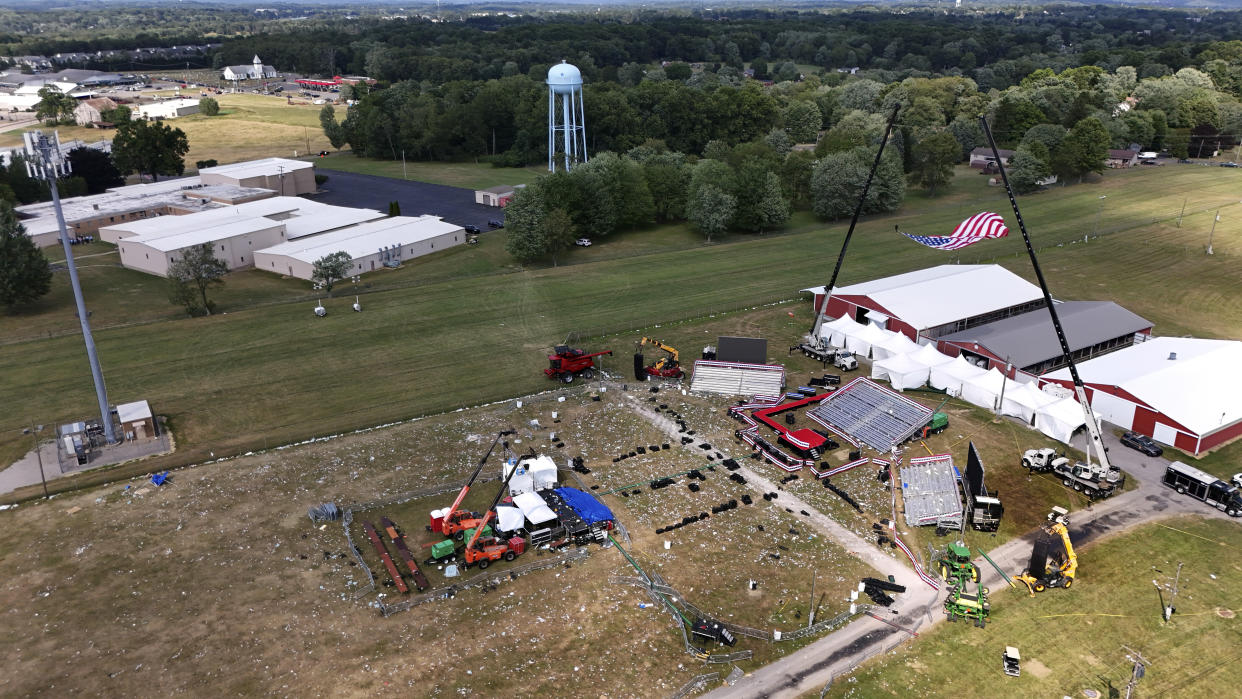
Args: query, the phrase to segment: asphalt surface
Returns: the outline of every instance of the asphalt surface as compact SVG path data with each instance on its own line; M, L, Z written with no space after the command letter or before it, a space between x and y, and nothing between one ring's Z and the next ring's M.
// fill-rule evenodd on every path
M732 686L722 687L703 696L714 698L794 697L819 691L831 679L850 672L882 648L887 648L909 634L868 616L862 616L841 629L740 679ZM1227 518L1225 514L1187 496L1181 496L1159 483L1168 463L1167 459L1148 457L1121 445L1111 432L1103 434L1112 461L1140 483L1137 489L1096 503L1070 514L1068 526L1075 549L1140 524L1182 515ZM907 592L897 595L897 600L889 610L877 609L894 625L910 628L922 621L920 633L947 618L937 606L944 596L915 578L911 569L881 553L877 547L846 531L847 537L839 538L832 528L821 528L855 555L875 567L882 575L894 574L898 582L907 585ZM996 564L1012 576L1025 568L1037 530L988 552ZM977 558L983 584L996 591L1006 584L985 560ZM744 476L759 488L774 488L749 471ZM816 524L823 515L802 503L798 505L819 516L811 518ZM1083 565L1090 567L1090 555L1080 555ZM1024 592L1017 592L1006 599L1016 602ZM930 618L926 609L935 602ZM1062 594L1059 589L1045 594Z
M441 185L325 169L318 171L329 178L321 187L319 192L307 197L326 204L374 209L386 213L390 202L398 201L403 216L415 216L430 214L442 217L445 221L459 225L476 225L485 235L489 228L487 224L489 219L503 220L503 209L476 204L473 190ZM328 157L354 157L336 155Z

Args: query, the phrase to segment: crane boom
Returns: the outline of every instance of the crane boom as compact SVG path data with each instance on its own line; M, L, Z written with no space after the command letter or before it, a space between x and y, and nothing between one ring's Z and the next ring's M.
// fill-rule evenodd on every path
M461 490L446 514L444 519L447 521L451 515L457 511L473 483L477 478L502 437L505 436L515 434L515 430L503 430L498 433L493 443L487 452L480 460L476 469Z
M495 515L495 508L498 504L513 475L519 470L516 464L514 466L505 477L502 482L496 496L485 512L483 518L475 528L474 532L466 546L466 550L472 550L476 544L483 530Z
M882 138L872 166L855 208L831 277L825 289L824 301L816 313L816 317L808 339L809 343L816 344L820 341L820 330L826 315L826 309L842 265L843 260L876 172L879 166L885 147L895 123L901 104L894 104L883 138Z
M676 364L679 362L679 350L658 340L646 337L643 337L640 342L640 346L650 344L670 354L671 363ZM664 360L661 360L661 364L656 365L660 366Z
M1116 470L1109 461L1102 439L1098 424L1086 395L1085 387L1077 370L1064 330L1057 313L1047 283L1040 267L1004 166L988 123L985 116L980 116L980 123L994 155L999 172L1013 210L1055 330L1066 363L1075 387L1075 392L1083 412L1089 436L1086 453L1088 467L1091 466L1091 450L1094 445L1101 465L1106 473L1111 473Z

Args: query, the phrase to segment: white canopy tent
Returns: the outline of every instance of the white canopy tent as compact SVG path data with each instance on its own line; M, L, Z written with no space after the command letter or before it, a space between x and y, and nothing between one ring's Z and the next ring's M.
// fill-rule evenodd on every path
M1019 417L1028 424L1032 423L1035 413L1041 408L1059 399L1040 390L1033 384L1027 383L1021 384L1013 382L1006 390L1001 407L1002 414L1008 416Z
M929 381L934 388L944 390L951 396L961 396L964 383L971 378L982 376L986 371L971 364L960 355L950 361L930 369Z
M873 345L880 344L889 339L892 333L881 329L873 325L867 324L846 335L845 345L848 350L861 357L869 357Z
M525 493L531 493L535 491L534 481L529 472L520 472L514 474L509 481L509 492L511 496L515 496Z
M837 347L844 347L847 335L862 329L862 325L856 322L849 315L844 315L839 318L826 323L821 326L820 335L831 345Z
M557 466L551 457L542 455L527 462L528 472L533 480L534 490L545 490L557 487Z
M938 351L934 344L923 345L914 353L910 355L910 358L930 368L938 366L952 362L954 358L946 355Z
M995 410L1001 392L1008 380L999 370L993 368L978 376L972 377L963 382L961 398L970 403L991 410Z
M497 514L496 527L499 531L506 532L511 532L523 528L525 521L525 517L520 508L508 506L497 506L496 509Z
M529 492L518 495L513 498L513 503L518 506L527 520L533 525L538 526L556 520L556 514L549 508L544 500L537 493Z
M1048 404L1037 410L1035 414L1035 426L1039 431L1052 438L1064 443L1068 444L1073 433L1080 427L1085 426L1085 418L1081 404L1074 398L1064 398Z
M922 386L926 383L930 371L927 367L911 358L909 354L900 354L876 361L872 363L871 378L876 379L887 380L893 389L899 391Z
M907 337L904 333L893 331L886 340L878 344L873 345L872 350L873 357L878 360L886 359L894 356L913 353L921 349L919 345Z

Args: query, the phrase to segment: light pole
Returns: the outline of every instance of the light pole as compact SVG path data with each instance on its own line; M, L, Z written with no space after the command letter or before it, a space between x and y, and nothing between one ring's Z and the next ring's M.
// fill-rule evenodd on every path
M111 419L105 385L92 334L71 246L57 188L57 178L70 172L70 165L61 152L58 133L54 132L50 138L38 130L24 132L26 163L29 177L47 180L49 185L76 305L100 411L106 442L114 445L117 441Z
M1220 219L1220 211L1219 208L1215 215L1209 235L1209 240L1207 245L1206 254L1210 256L1214 254L1212 245L1212 241L1216 224Z
M37 434L42 431L44 425L35 425L32 421L31 430L34 440L35 450L38 462L43 490L45 498L49 497L41 454L41 445Z

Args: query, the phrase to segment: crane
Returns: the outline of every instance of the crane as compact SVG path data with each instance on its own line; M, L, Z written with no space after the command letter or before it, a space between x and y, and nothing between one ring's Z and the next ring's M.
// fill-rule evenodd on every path
M645 380L649 376L669 378L682 378L684 373L679 364L679 351L675 348L658 340L646 337L642 337L638 343L638 347L635 354L635 375L637 380ZM648 366L643 366L643 360L641 350L642 346L651 344L665 352L669 355L660 359L655 364Z
M1064 508L1054 507L1048 517L1048 521L1044 528L1044 538L1036 541L1033 547L1031 559L1026 572L1013 578L1025 584L1032 596L1037 592L1041 592L1050 587L1070 588L1075 580L1078 560L1068 533L1068 513ZM1049 539L1058 537L1065 554L1057 556L1058 561L1056 569L1047 565Z
M515 430L510 429L498 432L491 446L486 453L480 460L478 465L469 479L464 485L451 506L446 510L432 512L430 529L434 532L441 533L446 536L461 535L465 530L478 525L479 516L471 512L459 509L470 488L481 472L502 437L515 434ZM506 441L505 447L509 446Z
M1000 174L1017 221L1062 350L1063 356L1074 384L1076 396L1083 411L1089 438L1086 451L1087 463L1076 469L1075 475L1082 473L1115 482L1120 479L1120 470L1111 464L1107 456L1107 450L1104 446L1098 423L1091 408L1084 385L1077 370L1065 333L1024 223L1013 191L1008 180L1004 166L985 116L980 116L983 131L993 152ZM1099 467L1091 464L1091 453L1093 445L1099 460Z
M472 535L466 544L463 553L466 565L471 565L477 562L481 569L485 568L493 561L503 557L508 562L524 552L526 543L524 538L516 536L506 540L500 540L496 537L490 537L481 548L477 548L482 532L489 522L496 517L495 509L499 503L512 477L519 469L515 466L504 478L493 501L475 527Z

